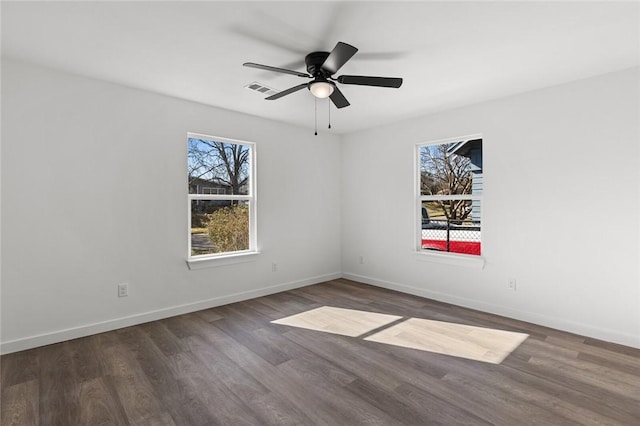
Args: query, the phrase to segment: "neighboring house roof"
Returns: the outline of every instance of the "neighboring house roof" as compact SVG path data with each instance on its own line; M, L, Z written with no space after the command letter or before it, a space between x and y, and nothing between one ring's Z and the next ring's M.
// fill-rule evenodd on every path
M194 185L204 186L211 187L226 188L230 187L230 185L223 183L221 183L210 180L199 178L194 178L190 177L189 180L189 185L193 186Z
M470 158L472 150L476 148L482 149L482 139L474 139L468 140L458 142L453 144L447 151L448 155L454 154Z

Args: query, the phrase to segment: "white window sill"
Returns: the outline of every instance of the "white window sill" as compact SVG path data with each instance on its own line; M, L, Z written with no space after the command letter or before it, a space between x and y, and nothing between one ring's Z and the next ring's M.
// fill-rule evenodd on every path
M430 251L420 251L415 253L416 258L418 261L439 263L458 266L479 269L483 269L486 260L481 256L458 254Z
M260 252L254 251L246 252L223 255L194 258L187 259L187 265L190 270L195 270L207 268L211 268L235 264L251 262L255 261Z

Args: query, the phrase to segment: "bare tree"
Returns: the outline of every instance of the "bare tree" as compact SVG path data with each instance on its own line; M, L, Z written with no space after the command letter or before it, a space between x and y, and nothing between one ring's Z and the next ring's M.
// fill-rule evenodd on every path
M189 187L197 180L204 180L228 188L232 195L246 193L246 187L249 177L249 149L246 145L228 143L199 139L189 139L188 165Z
M472 175L470 169L470 158L449 153L448 150L452 144L441 144L435 145L423 146L420 151L421 179L421 195L445 195L470 194L472 186ZM438 200L437 202L449 221L462 221L470 215L469 202L465 200Z

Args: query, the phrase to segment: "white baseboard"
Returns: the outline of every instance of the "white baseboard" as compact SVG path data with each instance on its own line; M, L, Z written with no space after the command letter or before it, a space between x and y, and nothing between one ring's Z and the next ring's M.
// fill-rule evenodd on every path
M6 354L91 335L179 315L250 299L336 279L343 277L339 271L335 273L318 276L243 292L236 293L191 303L170 307L100 322L80 326L4 342L0 343L0 354Z
M616 330L606 329L557 317L548 316L526 311L517 310L476 300L433 291L365 276L348 273L342 273L343 278L401 292L415 295L439 301L519 320L581 335L637 348L640 348L640 336L620 332Z

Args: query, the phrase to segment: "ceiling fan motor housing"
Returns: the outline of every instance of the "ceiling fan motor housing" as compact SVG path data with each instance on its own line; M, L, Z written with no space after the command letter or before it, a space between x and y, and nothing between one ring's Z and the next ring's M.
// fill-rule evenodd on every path
M323 77L325 78L330 76L325 73L321 68L329 54L329 52L312 52L305 57L305 61L307 68L308 73L314 77Z

